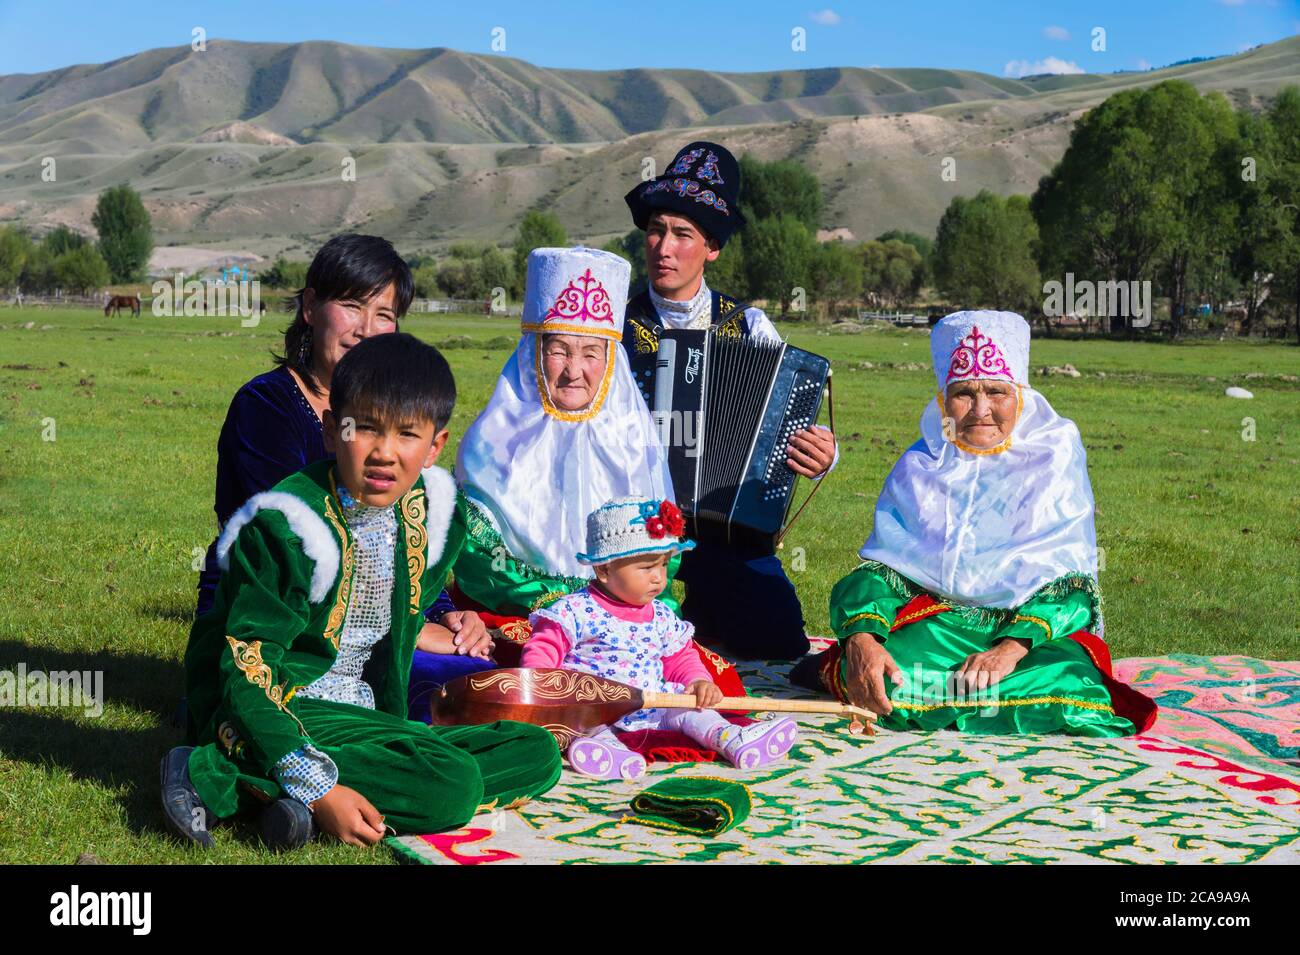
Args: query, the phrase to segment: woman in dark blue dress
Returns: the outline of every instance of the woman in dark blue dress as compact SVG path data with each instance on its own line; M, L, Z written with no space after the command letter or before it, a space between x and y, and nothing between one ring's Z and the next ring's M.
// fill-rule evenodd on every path
M302 468L329 455L323 444L321 413L330 405L328 388L334 366L348 348L368 336L396 331L413 298L413 281L408 267L386 239L347 233L330 239L318 252L309 269L304 289L297 295L297 315L285 333L285 352L276 358L276 367L244 384L234 396L219 436L215 505L219 529L244 502ZM457 610L445 591L429 612L415 655L411 677L411 718L428 720L428 698L433 689L455 676L494 666L486 657L492 641L477 613ZM196 615L210 610L220 575L213 539L200 574Z

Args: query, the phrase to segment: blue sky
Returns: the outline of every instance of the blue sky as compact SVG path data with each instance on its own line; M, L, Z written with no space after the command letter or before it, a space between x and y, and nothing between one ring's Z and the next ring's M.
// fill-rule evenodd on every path
M0 0L0 74L38 72L78 63L99 63L154 47L188 45L193 27L202 26L209 37L278 42L323 39L373 46L422 48L442 46L493 54L493 29L502 28L506 54L544 66L598 69L634 67L701 68L735 71L851 66L960 68L1007 76L1035 72L1100 72L1157 67L1189 57L1230 53L1300 33L1300 0L1095 0L1091 2L884 2L782 2L709 0L703 3L529 2L400 3L383 0L344 3L225 0L218 2L61 2L54 0ZM1094 27L1105 28L1106 52L1091 50ZM806 50L791 49L791 31L805 28Z

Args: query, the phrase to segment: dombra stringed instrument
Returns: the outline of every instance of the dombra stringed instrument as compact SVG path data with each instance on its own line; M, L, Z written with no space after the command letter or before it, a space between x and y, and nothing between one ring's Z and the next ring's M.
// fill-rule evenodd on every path
M643 367L636 379L649 406L666 451L677 504L687 518L687 533L691 538L727 543L770 553L778 543L794 491L796 475L786 464L788 439L796 432L815 424L830 375L829 360L782 342L755 341L706 330L665 329L660 333L653 368Z
M433 725L475 725L510 719L543 727L552 733L562 750L576 737L599 727L611 725L624 716L644 708L695 708L698 702L693 694L656 693L579 671L556 668L509 668L472 673L447 682L431 700ZM849 732L873 735L874 712L837 702L728 697L709 709L729 711L833 714L850 718Z

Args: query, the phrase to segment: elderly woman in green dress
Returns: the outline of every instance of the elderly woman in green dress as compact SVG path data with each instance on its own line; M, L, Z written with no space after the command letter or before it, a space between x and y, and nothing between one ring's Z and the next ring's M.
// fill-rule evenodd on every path
M1112 678L1103 632L1092 494L1080 432L1028 384L1029 326L1018 314L980 311L950 314L933 329L931 347L939 390L921 416L921 438L903 453L887 479L876 506L873 532L859 553L864 562L836 585L831 596L831 623L839 643L819 659L820 681L837 696L878 713L882 726L898 729L956 729L979 734L1060 733L1113 737L1142 731L1154 720L1155 704Z

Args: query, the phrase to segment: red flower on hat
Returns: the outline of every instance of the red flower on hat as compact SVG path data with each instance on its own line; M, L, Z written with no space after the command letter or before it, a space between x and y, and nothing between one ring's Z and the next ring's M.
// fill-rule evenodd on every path
M673 502L665 500L661 502L658 513L646 517L645 522L647 533L652 539L661 539L666 536L681 537L685 532L685 522L681 512Z
M661 503L659 514L659 519L671 535L675 537L681 537L685 532L685 521L680 509L671 501L666 500Z

